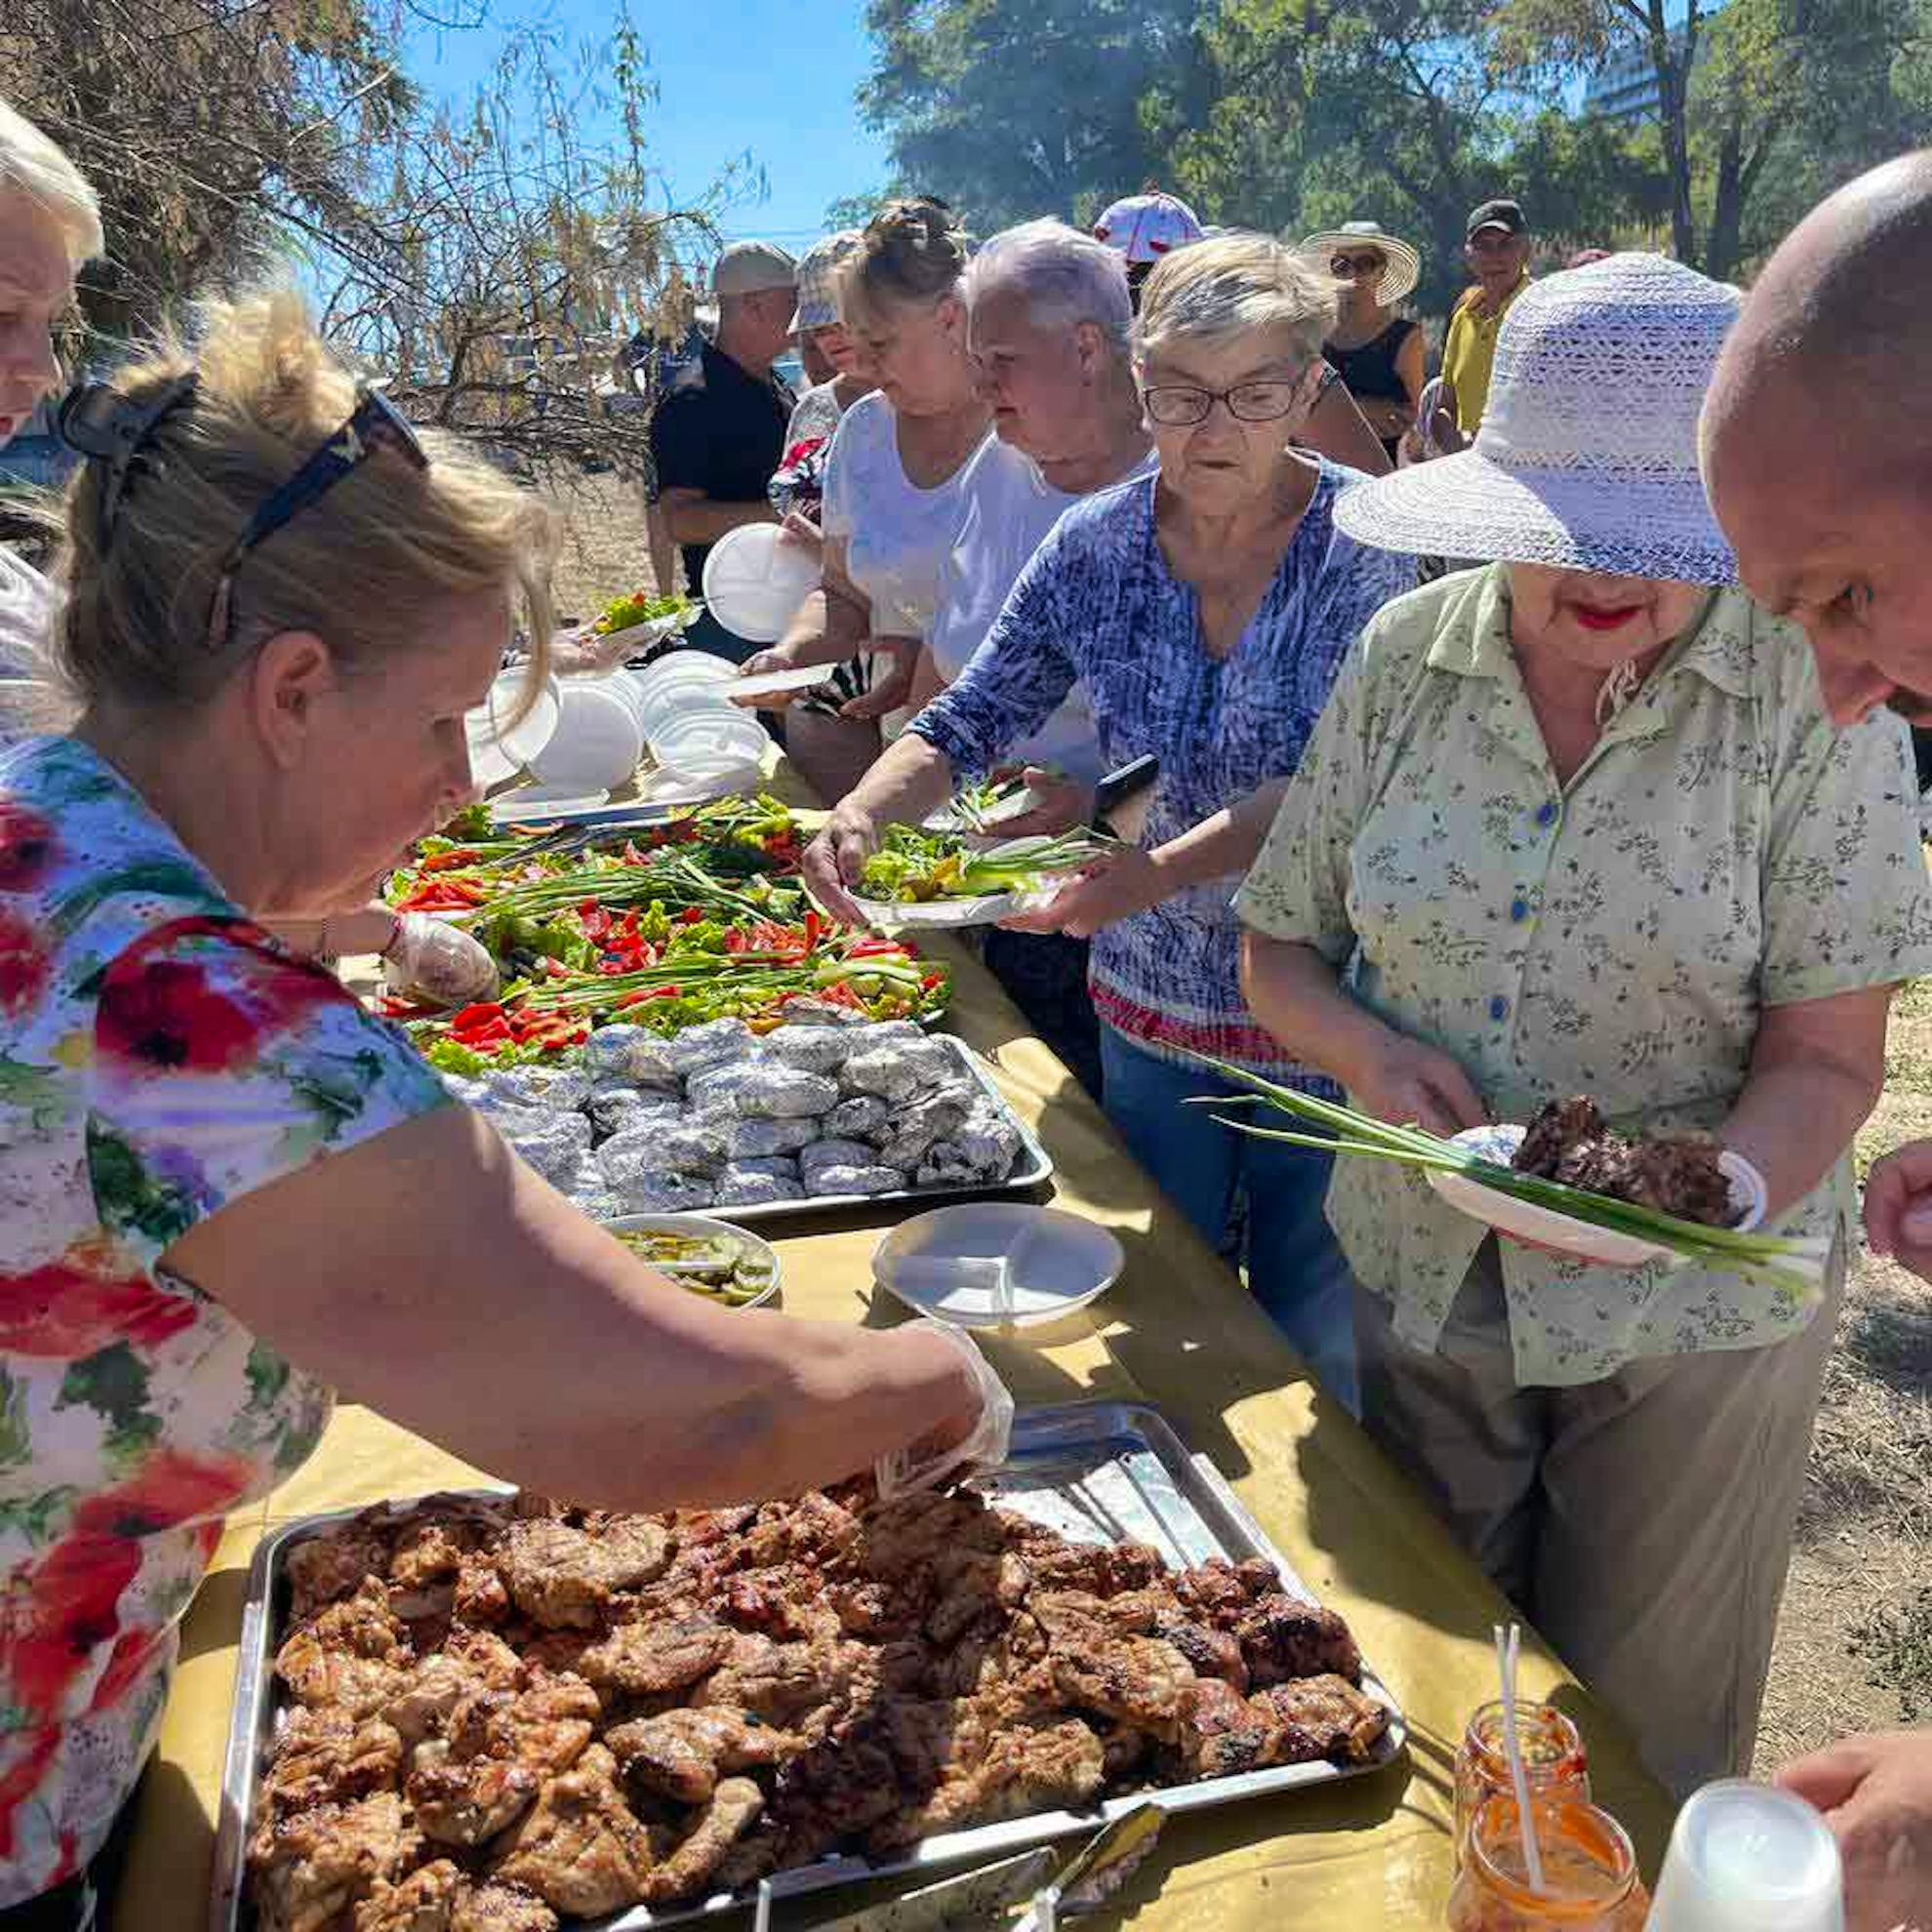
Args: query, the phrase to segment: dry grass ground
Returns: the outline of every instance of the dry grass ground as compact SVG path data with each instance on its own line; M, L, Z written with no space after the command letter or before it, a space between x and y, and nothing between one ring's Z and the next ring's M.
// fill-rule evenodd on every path
M1932 1578L1932 1290L1888 1263L1861 1254L1853 1271L1817 1428L1759 1743L1759 1771L1852 1728L1894 1725L1919 1700L1932 1712L1932 1598L1919 1594ZM558 496L570 527L560 573L559 612L583 616L649 576L641 499L636 487L599 476ZM1859 1169L1908 1139L1932 1135L1932 982L1903 995L1892 1020L1887 1094L1858 1141Z

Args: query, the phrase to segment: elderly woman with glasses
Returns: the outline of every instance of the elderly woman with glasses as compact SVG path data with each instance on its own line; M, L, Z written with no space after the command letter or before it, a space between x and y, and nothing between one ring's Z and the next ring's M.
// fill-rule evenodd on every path
M1413 247L1370 221L1354 221L1303 240L1301 252L1313 267L1326 268L1342 286L1340 314L1323 351L1393 464L1401 439L1417 421L1425 383L1425 343L1420 324L1395 312L1396 305L1414 290L1420 277L1421 259Z
M1414 583L1413 564L1350 540L1336 526L1336 503L1351 474L1292 445L1325 373L1319 347L1335 317L1333 289L1281 243L1243 234L1203 242L1166 257L1148 278L1133 335L1136 367L1159 469L1086 498L1060 516L959 679L923 710L836 811L807 856L814 886L832 908L857 920L848 893L887 823L919 821L962 782L1001 762L1082 683L1107 768L1150 754L1160 765L1141 837L1021 924L1094 938L1090 981L1101 1021L1105 1107L1144 1166L1202 1230L1245 1260L1254 1292L1339 1397L1352 1395L1348 1276L1321 1213L1327 1158L1235 1135L1183 1102L1221 1090L1188 1055L1211 1053L1280 1079L1320 1081L1251 1021L1239 990L1231 884L1256 852L1350 640L1381 604Z
M0 1697L9 1711L0 1804L0 1909L35 1902L34 1926L95 1923L93 1864L114 1831L160 1722L181 1617L232 1510L266 1494L310 1454L339 1388L501 1476L593 1507L642 1510L796 1494L923 1439L997 1448L1003 1403L965 1339L934 1325L889 1334L714 1308L650 1270L550 1185L649 1173L648 1131L621 1166L576 1115L522 1159L384 1024L257 923L263 914L313 920L359 906L403 849L471 795L464 715L493 688L519 603L535 639L548 638L549 512L449 442L423 440L334 362L290 294L211 309L193 356L170 344L62 409L87 461L68 493L56 653L82 709L71 734L24 739L0 760L0 1377L9 1449L0 1471ZM604 1077L648 1079L637 1035L619 1027L591 1037ZM609 1904L638 1903L650 1874L619 1870ZM401 1876L379 1847L368 1882Z
M1651 1770L1676 1792L1748 1769L1823 1370L1831 1344L1854 1206L1849 1145L1882 1086L1887 1007L1895 985L1932 965L1932 917L1904 725L1884 716L1834 732L1800 633L1751 603L1698 480L1697 411L1739 302L1736 292L1654 256L1618 256L1527 289L1503 323L1487 411L1474 449L1361 487L1337 515L1363 542L1495 560L1396 602L1370 625L1350 658L1237 906L1249 929L1245 981L1255 1014L1282 1047L1334 1076L1363 1112L1449 1135L1582 1095L1619 1131L1704 1130L1758 1170L1772 1229L1823 1239L1831 1250L1822 1296L1719 1267L1614 1268L1499 1240L1405 1170L1365 1158L1338 1163L1329 1208L1355 1274L1364 1422L1586 1683L1625 1716Z

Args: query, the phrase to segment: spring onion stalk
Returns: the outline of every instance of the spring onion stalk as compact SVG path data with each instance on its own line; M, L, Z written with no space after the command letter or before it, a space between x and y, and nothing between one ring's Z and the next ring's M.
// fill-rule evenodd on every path
M1537 1176L1479 1157L1453 1143L1414 1126L1392 1126L1348 1107L1273 1083L1248 1070L1206 1056L1193 1057L1225 1078L1254 1091L1237 1097L1195 1097L1189 1104L1212 1107L1266 1107L1325 1131L1289 1131L1217 1113L1216 1119L1240 1132L1329 1152L1392 1161L1416 1169L1457 1173L1493 1190L1609 1231L1647 1241L1684 1259L1717 1268L1760 1277L1811 1303L1819 1298L1830 1242L1820 1238L1790 1238L1711 1226Z
M923 903L936 900L1032 890L1051 877L1080 869L1116 848L1115 843L1077 829L1060 834L1014 839L987 850L975 849L955 834L931 834L903 825L889 829L882 848L866 861L864 876L864 890L883 900Z

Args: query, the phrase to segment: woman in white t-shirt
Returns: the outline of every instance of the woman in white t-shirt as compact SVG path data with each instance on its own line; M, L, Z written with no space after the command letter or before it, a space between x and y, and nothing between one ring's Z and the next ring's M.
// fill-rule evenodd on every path
M917 654L938 603L940 573L959 526L961 483L969 461L986 438L991 411L980 396L966 346L966 311L959 290L966 242L942 203L925 199L890 203L865 228L861 248L840 267L840 313L871 357L879 387L845 412L830 447L825 479L823 580L778 647L747 662L745 672L865 658L865 688L836 705L792 705L786 728L786 750L829 805L842 796L881 749L880 721L905 704Z

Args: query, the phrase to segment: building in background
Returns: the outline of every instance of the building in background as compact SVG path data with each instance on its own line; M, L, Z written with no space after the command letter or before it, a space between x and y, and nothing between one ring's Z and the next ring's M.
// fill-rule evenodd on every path
M1611 121L1632 123L1657 118L1661 104L1659 83L1647 42L1624 49L1601 65L1587 80L1582 101L1582 112ZM1701 64L1711 48L1710 30L1716 17L1714 13L1700 21L1700 35L1692 67ZM1672 53L1681 57L1684 30L1679 26L1670 31Z

